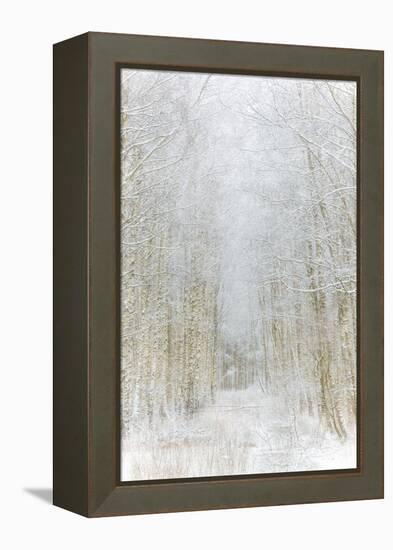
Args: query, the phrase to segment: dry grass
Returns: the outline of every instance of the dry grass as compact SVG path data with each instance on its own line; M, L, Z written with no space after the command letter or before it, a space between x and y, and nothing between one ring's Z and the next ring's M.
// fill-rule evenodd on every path
M317 420L306 416L297 419L289 412L285 402L270 397L262 399L256 387L247 390L221 392L214 406L207 407L188 420L177 418L167 419L155 427L139 426L122 441L122 480L163 479L293 471L345 468L356 467L356 445L354 436L343 443L332 435L323 432Z

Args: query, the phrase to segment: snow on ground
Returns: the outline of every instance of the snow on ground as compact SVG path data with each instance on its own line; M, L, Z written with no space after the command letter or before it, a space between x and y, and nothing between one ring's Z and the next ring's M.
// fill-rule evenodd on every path
M122 441L122 453L121 476L123 481L251 474L356 468L356 440L355 427L352 436L343 441L322 429L318 419L305 415L297 419L282 398L262 395L256 386L246 390L220 391L214 405L204 407L190 419L174 417L163 420L156 428L135 425L132 433Z

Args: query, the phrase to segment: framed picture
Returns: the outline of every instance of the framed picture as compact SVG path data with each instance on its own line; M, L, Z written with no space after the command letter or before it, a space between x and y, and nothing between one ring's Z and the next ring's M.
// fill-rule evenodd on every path
M383 497L383 52L96 33L87 33L54 46L54 504L89 517L376 498Z

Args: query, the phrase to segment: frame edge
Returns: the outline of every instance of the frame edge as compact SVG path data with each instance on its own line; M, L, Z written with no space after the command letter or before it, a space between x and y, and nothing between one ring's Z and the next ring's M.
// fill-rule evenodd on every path
M53 497L53 504L84 516L88 514L88 381L87 376L88 342L87 338L88 314L87 278L88 272L88 229L87 206L88 146L88 35L86 34L53 45L53 248Z

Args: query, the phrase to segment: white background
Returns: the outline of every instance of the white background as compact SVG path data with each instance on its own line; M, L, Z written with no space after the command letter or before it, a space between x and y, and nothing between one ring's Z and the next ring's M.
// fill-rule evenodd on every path
M0 484L0 545L4 548L85 548L181 549L282 548L301 549L392 548L392 391L391 360L392 296L389 282L392 277L391 237L392 233L391 151L392 41L390 2L379 0L364 2L360 0L278 0L260 1L114 0L70 0L52 3L36 0L3 4L1 18L0 155L1 187L0 212L1 371L0 418L1 423ZM87 520L48 504L51 484L51 170L51 44L88 30L146 34L377 49L385 49L386 77L386 330L386 496L384 501L338 503Z

